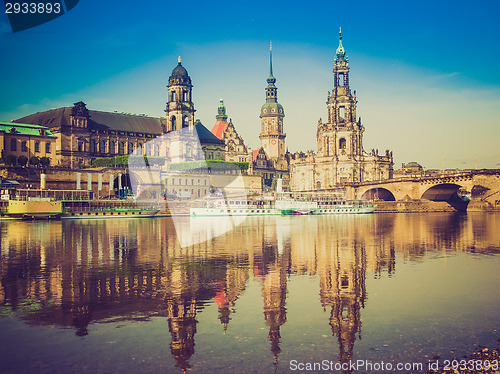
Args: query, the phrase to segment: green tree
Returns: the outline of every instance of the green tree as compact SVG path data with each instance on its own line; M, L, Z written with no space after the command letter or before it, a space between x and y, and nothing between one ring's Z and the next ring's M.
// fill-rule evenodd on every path
M50 164L50 159L51 158L43 156L45 157L40 158L40 160L39 161L41 166L44 167L44 168L49 166Z
M20 166L26 166L27 162L28 162L28 158L24 155L19 155L17 158L17 164Z
M40 164L40 161L38 157L36 156L32 156L29 160L29 164L36 167L37 166Z
M6 156L4 160L5 165L8 165L12 166L16 165L16 163L17 159L15 155L12 155L10 154Z

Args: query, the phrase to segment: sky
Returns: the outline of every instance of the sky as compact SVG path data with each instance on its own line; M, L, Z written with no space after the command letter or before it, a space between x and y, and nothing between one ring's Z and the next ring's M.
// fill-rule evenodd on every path
M416 161L426 168L500 168L500 21L500 1L363 1L216 1L117 1L80 0L67 14L45 24L13 34L3 7L0 17L0 121L9 121L33 113L84 101L89 109L144 114L156 117L164 116L168 79L180 55L193 83L193 99L197 117L210 130L214 124L220 98L224 99L228 115L248 147L259 148L260 110L265 101L266 80L269 74L269 42L273 42L273 73L277 80L278 98L285 111L286 144L290 152L316 150L316 127L319 119L327 120L326 97L333 87L333 63L341 26L344 46L350 63L350 88L357 93L357 112L365 128L363 144L367 152L377 148L382 155L388 149L393 150L395 169L410 161Z

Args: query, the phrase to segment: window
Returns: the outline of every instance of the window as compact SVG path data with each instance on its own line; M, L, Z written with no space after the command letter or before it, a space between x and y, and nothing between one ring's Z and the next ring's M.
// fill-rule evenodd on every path
M35 142L34 147L35 145L35 152L38 153L40 152L40 144L39 142Z
M160 154L160 152L159 145L154 145L154 156L159 156Z
M28 150L27 146L27 142L26 141L22 141L21 146L22 153L23 152L27 152Z
M151 156L151 145L148 143L146 143L146 156Z
M182 126L183 128L188 126L188 116L183 116L183 121Z
M83 151L83 148L84 146L82 141L79 141L78 144L78 151L81 152Z
M345 138L341 138L339 141L339 149L344 150L346 149L346 140Z
M134 145L131 141L128 146L128 154L133 154L134 149Z
M183 91L183 101L187 101L187 91Z
M94 139L91 139L90 142L90 150L89 148L90 153L95 153L96 149L94 148L96 148L96 144Z
M138 143L136 153L138 155L142 155L142 144L140 143Z
M174 116L172 116L171 121L171 125L172 131L175 131L176 129L176 117Z
M119 154L124 154L124 142L119 142L118 151Z
M11 151L16 151L17 149L17 140L15 139L11 139L10 146Z
M339 122L344 122L345 120L345 107L339 107Z
M114 154L115 152L115 143L114 141L110 141L109 146L109 152L110 154Z
M99 147L99 152L101 153L105 153L105 141L103 140L101 140L99 144L100 144Z
M45 147L45 151L46 153L50 153L51 151L51 143L47 142L46 141Z
M171 94L171 101L176 101L176 95L175 91L172 91Z
M344 73L340 73L339 76L339 86L343 87L345 84L345 80Z

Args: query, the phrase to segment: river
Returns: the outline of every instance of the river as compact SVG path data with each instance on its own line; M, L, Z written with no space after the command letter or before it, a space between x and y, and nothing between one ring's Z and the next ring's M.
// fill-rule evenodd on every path
M1 261L0 266L0 360L3 373L103 372L136 373L160 372L169 373L256 373L323 372L373 372L382 365L392 365L392 372L422 372L431 364L472 352L480 346L496 346L500 335L500 275L500 213L481 212L464 215L449 213L378 214L333 216L251 217L228 230L220 221L187 218L181 223L165 218L0 222ZM363 363L354 369L335 365L350 362Z

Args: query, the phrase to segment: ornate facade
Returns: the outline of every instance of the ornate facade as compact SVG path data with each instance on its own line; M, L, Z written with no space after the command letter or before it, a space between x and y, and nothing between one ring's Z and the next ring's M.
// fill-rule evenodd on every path
M173 147L169 144L155 144L152 140L166 133L185 128L195 129L206 159L224 159L224 143L211 134L209 130L198 121L194 119L195 110L192 100L192 84L186 69L182 66L179 58L178 64L173 70L168 83L168 99L165 110L167 118L157 118L127 113L107 112L86 109L86 104L81 101L74 103L73 107L64 107L37 113L18 119L12 122L47 127L56 137L54 151L51 162L52 165L74 168L91 164L92 160L98 157L108 157L131 154L142 154L146 156L159 156L166 157L168 162L179 162L196 156L186 149Z
M392 178L393 168L392 152L388 150L383 156L378 155L378 150L368 153L364 151L362 141L363 133L365 129L356 113L356 91L352 95L349 83L349 62L342 44L342 35L340 31L339 40L339 46L336 51L333 73L334 77L334 84L333 91L328 93L327 105L328 113L328 122L324 124L320 118L317 128L317 153L310 152L306 154L300 153L293 155L290 166L291 189L295 191L303 191L326 190L342 184L388 179Z
M215 136L225 142L225 161L236 162L249 162L250 158L247 147L245 145L242 137L237 132L231 120L227 121L226 109L222 98L221 97L218 108L218 113L216 117L217 122L213 127L211 131Z

